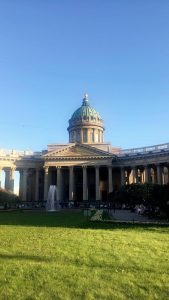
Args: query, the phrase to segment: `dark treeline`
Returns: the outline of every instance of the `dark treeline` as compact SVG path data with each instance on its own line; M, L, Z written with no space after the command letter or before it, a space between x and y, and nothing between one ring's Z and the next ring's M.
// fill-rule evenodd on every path
M16 203L18 200L19 202L19 200L18 196L10 192L6 191L2 189L0 189L0 205L6 205L4 204L9 205L13 203Z
M162 216L169 218L169 184L165 185L151 184L130 184L132 185L127 185L120 188L120 189L109 194L109 199L116 207L120 207L125 206L128 208L133 209L138 205L142 205L145 207L145 211L151 216L155 216L164 217Z

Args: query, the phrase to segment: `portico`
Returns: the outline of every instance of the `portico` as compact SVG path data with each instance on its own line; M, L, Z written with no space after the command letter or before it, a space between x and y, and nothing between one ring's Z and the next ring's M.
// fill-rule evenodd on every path
M45 164L44 168L45 172L44 189L44 200L47 197L46 190L48 190L50 185L56 184L58 191L58 196L61 201L82 201L107 199L108 193L113 190L112 171L112 159L113 155L99 149L90 146L78 144L71 144L71 145L58 151L54 151L50 153L45 154L44 157Z

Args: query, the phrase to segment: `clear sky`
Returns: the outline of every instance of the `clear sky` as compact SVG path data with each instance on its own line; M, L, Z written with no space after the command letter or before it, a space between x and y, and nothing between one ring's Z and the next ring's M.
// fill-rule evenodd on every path
M68 142L68 135L67 131L68 121L74 111L81 105L84 92L89 94L90 103L101 115L105 123L105 141L110 141L113 146L120 146L124 148L138 147L169 142L169 0L62 0L0 0L0 129L0 148L27 150L42 150L50 143Z

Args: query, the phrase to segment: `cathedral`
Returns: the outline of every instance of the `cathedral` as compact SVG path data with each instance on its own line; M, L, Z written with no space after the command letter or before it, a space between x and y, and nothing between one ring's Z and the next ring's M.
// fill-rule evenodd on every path
M28 152L11 150L11 151L0 150L0 184L1 186L2 170L5 174L5 189L12 192L14 191L14 172L18 170L20 175L19 190L19 195L20 199L26 202L41 202L46 201L50 185L55 185L57 188L57 199L61 202L79 202L88 201L92 202L97 200L106 201L110 193L124 185L135 183L152 183L165 184L169 183L169 143L146 147L125 150L113 147L110 143L104 143L104 122L100 115L89 103L88 95L85 93L81 106L72 114L68 125L69 143L65 144L52 144L48 145L47 150L40 152Z

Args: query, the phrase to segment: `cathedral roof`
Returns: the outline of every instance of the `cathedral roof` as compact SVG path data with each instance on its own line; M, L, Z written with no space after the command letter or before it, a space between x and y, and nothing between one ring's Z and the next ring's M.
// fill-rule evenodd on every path
M76 110L73 114L70 120L71 122L74 121L87 120L99 122L99 121L102 122L102 119L100 115L95 109L90 106L88 99L88 95L86 94L85 93L81 107Z

